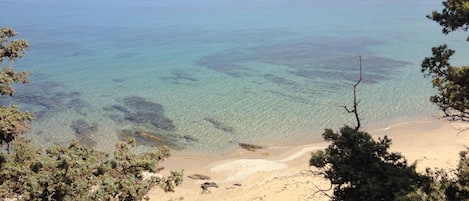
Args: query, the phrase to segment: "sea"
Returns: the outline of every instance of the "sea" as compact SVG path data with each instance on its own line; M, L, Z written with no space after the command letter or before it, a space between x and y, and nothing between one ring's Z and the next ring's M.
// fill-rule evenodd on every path
M455 32L444 36L439 25L425 17L434 10L442 10L441 0L173 0L1 0L0 26L13 28L20 34L13 39L27 39L30 45L24 57L12 63L3 62L3 66L33 72L28 85L15 85L16 92L13 97L2 97L2 104L18 104L23 110L34 112L36 117L27 136L39 145L66 144L75 139L98 150L111 151L116 143L128 137L134 137L142 149L158 146L168 146L177 152L225 154L238 148L238 143L248 143L266 146L284 146L308 144L319 141L325 128L336 130L345 125L356 126L355 116L344 109L353 107L353 85L359 80L361 60L363 78L357 88L358 111L363 131L371 130L408 122L439 118L438 108L429 102L429 97L436 92L432 87L430 78L425 78L421 72L420 64L425 57L431 56L431 48L445 43L457 52L450 62L455 65L469 64L467 32Z

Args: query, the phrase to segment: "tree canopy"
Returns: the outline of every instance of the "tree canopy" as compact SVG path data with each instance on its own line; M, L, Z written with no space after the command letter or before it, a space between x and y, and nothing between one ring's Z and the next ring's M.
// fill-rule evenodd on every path
M347 126L343 126L338 133L328 128L322 136L326 141L331 143L326 149L314 152L310 160L310 165L320 168L322 173L326 179L330 180L334 193L332 200L358 201L395 200L399 197L415 190L425 183L428 179L424 176L419 175L415 170L415 164L409 166L405 158L398 153L393 153L387 151L391 144L391 140L385 137L377 141L373 140L369 134Z
M0 95L14 95L15 91L12 85L15 83L29 83L27 76L31 73L25 71L17 72L13 69L13 62L17 59L22 57L25 53L25 50L30 46L26 40L12 40L12 38L18 34L13 29L9 28L0 28ZM21 112L17 106L11 105L8 106L0 105L0 144L6 144L8 145L21 134L27 132L29 129L29 122L34 119L33 114L28 112Z
M363 79L361 57L360 58L360 76L356 83L352 85L353 89L353 109L348 109L347 106L341 106L349 113L353 113L358 124L353 128L346 125L340 129L340 132L335 132L331 129L326 129L322 135L325 141L330 142L330 145L324 150L320 150L313 152L309 164L319 169L319 174L329 180L333 191L333 196L328 195L324 190L320 190L333 200L360 201L372 201L376 200L387 201L398 200L409 193L421 188L428 183L429 178L418 174L415 169L415 163L409 166L406 159L398 153L394 153L386 151L391 146L391 141L387 136L376 141L367 133L360 130L360 121L358 109L359 102L357 99L357 88Z
M421 69L424 75L432 78L433 87L438 89L438 94L431 96L430 101L437 105L443 112L446 118L453 121L469 121L469 67L467 66L455 67L450 64L450 58L456 52L448 47L446 44L435 47L432 48L432 56L424 59L421 65ZM428 18L437 22L443 27L442 32L447 34L453 31L460 30L467 31L469 27L469 0L448 0L443 2L444 7L442 11L433 11L432 14L427 16Z
M450 58L456 51L448 48L446 44L432 48L432 56L424 59L421 65L423 74L432 78L433 87L438 89L438 94L431 96L430 101L436 104L443 112L445 117L452 121L469 121L469 66L462 66L458 67L450 65ZM448 172L444 170L431 171L427 169L427 173L432 180L431 185L408 194L404 200L432 200L436 201L443 200L453 200L458 201L469 200L469 152L468 150L460 152L460 160L457 168L452 172ZM457 30L468 31L469 25L469 0L447 0L442 2L444 8L440 11L434 11L426 17L438 23L443 27L442 31L445 35ZM465 40L469 41L469 37Z
M116 145L116 151L111 155L96 151L86 147L74 141L67 147L56 145L49 147L45 151L33 145L26 139L18 139L13 144L15 151L13 155L0 155L0 198L20 198L24 200L61 200L65 201L110 200L142 200L149 190L155 186L159 186L166 191L173 191L175 186L182 183L182 172L171 172L170 176L155 175L159 170L158 162L169 156L169 149L165 147L159 148L153 152L138 154L133 153L131 149L135 144L135 140L131 139L127 142Z
M453 31L460 29L467 31L469 27L469 0L448 0L442 2L444 7L441 12L434 11L429 15L427 17L439 23L443 27L442 31L445 35ZM466 39L469 40L469 37Z

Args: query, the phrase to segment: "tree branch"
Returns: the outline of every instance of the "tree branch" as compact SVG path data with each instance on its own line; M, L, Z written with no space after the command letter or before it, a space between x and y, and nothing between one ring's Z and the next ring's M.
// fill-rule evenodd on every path
M330 195L326 192L332 190L333 187L332 182L329 178L330 185L328 189L322 189L313 182L311 183L315 186L314 187L318 189L313 195L313 196L317 194L318 193L320 193L329 198L332 200L333 198L334 197ZM323 171L319 172L316 172L310 169L311 173L316 176L321 175L327 176L325 175L327 174Z
M358 81L353 85L353 109L348 109L347 106L340 106L342 107L349 113L354 113L355 118L357 122L357 127L356 125L355 130L359 130L359 129L361 125L360 119L358 114L358 110L357 110L359 103L357 100L357 88L358 86L361 82L363 78L362 69L362 65L361 56L359 56L360 70L360 75Z

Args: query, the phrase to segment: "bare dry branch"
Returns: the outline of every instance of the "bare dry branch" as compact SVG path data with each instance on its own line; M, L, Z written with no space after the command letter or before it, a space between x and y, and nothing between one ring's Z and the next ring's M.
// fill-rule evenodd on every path
M360 66L359 64L360 69L360 73L358 81L356 83L352 85L353 89L353 109L346 108L348 107L346 106L339 106L342 107L349 113L354 113L355 118L357 122L357 127L356 125L355 130L359 130L361 124L357 108L360 102L358 101L357 100L357 88L358 86L361 82L363 78L361 56L359 56L359 60Z
M318 189L313 195L313 196L317 194L318 193L320 193L327 197L331 199L334 197L330 195L327 192L331 190L332 190L333 186L331 181L330 184L329 188L326 189L322 189L317 185L313 182L312 183L316 189ZM322 175L326 175L327 174L323 171L316 172L310 169L311 173L316 176Z

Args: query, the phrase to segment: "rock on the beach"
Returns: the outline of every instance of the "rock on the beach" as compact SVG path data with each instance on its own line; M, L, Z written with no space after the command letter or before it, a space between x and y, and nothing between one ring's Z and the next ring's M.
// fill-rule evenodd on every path
M264 149L265 147L258 145L243 143L238 143L240 147L249 151L255 151L259 149Z
M206 182L202 184L201 183L202 193L209 193L210 191L208 189L209 187L213 187L218 188L219 186L214 182Z
M187 176L192 179L204 180L208 180L212 179L208 176L200 174L194 174Z

